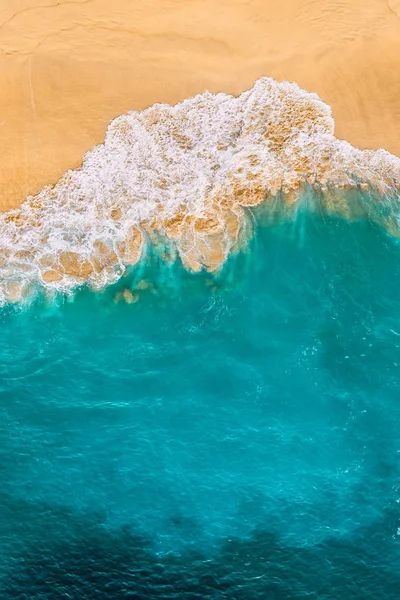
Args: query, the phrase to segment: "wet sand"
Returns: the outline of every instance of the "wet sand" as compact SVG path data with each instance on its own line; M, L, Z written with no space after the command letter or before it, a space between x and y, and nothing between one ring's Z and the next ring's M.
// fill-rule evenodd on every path
M141 0L65 0L0 0L0 144L2 151L0 174L0 210L18 206L28 194L36 193L43 185L55 182L65 170L79 165L85 152L92 146L103 141L107 125L112 118L131 109L141 109L156 102L174 103L206 89L237 94L250 87L259 76L269 75L278 80L297 81L301 87L318 93L325 102L332 106L337 136L363 148L384 148L400 156L400 0L291 0L286 2L258 0Z

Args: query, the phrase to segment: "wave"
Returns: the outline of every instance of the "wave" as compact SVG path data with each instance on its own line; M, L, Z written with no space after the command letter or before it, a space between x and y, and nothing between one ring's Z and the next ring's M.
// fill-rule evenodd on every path
M236 97L222 93L214 95L206 92L175 105L157 104L140 112L130 112L111 121L103 144L94 147L85 155L80 168L66 172L55 185L43 188L37 195L28 197L20 208L0 215L0 303L21 301L40 285L47 292L70 292L85 282L96 290L115 282L144 255L149 244L156 245L165 260L180 258L187 269L217 271L231 253L239 250L252 234L248 207L281 205L288 211L295 211L308 188L316 194L323 209L350 218L357 212L351 204L351 190L357 191L358 207L394 235L398 233L398 203L400 188L400 159L383 150L360 150L335 137L331 109L314 94L303 90L295 83L279 83L270 78L262 78L249 90Z

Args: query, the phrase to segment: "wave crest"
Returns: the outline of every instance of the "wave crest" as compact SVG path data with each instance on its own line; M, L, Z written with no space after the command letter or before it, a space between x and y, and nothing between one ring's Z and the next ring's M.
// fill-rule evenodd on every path
M80 169L67 171L54 186L47 186L36 195L28 198L19 209L0 215L0 302L21 300L39 281L44 288L70 291L85 282L97 289L115 282L129 266L138 262L148 243L163 244L165 258L179 255L184 265L193 271L218 269L230 253L240 248L251 233L246 208L279 197L286 206L295 206L306 185L321 194L324 208L349 216L349 205L340 190L360 190L371 215L393 233L397 228L396 211L384 216L377 208L383 199L398 198L400 187L400 160L384 150L372 151L360 150L334 137L334 123L330 108L314 94L302 90L295 84L262 78L251 89L236 97L221 93L214 95L207 92L173 106L157 104L141 112L131 112L115 119L109 126L104 143L93 148L85 155Z

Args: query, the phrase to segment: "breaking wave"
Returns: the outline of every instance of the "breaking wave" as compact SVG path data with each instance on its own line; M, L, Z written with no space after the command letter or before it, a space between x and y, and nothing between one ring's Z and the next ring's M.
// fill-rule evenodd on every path
M239 250L253 233L248 208L261 204L293 215L307 193L312 192L322 210L352 219L364 214L397 236L399 215L400 159L383 150L360 150L335 137L331 109L314 94L302 90L294 83L279 83L270 78L262 78L249 90L237 97L206 92L174 106L157 104L141 112L130 112L111 121L103 144L96 146L85 155L80 169L67 171L54 186L48 186L26 200L20 208L0 215L0 303L17 302L31 295L39 287L51 295L56 291L70 292L84 283L96 290L115 282L144 255L149 244L156 246L166 261L180 258L186 269L217 271L231 253Z

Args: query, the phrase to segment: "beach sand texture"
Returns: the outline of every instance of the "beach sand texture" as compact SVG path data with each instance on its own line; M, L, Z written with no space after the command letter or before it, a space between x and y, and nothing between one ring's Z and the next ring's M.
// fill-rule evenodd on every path
M0 0L0 144L2 151L0 171L0 210L19 206L28 194L36 193L46 184L56 182L63 172L80 164L83 154L94 144L102 142L110 119L131 109L141 109L156 102L174 103L206 89L237 94L250 87L259 76L267 75L279 80L297 81L302 88L317 92L324 101L332 106L337 136L363 148L383 148L400 155L400 0L112 0Z

